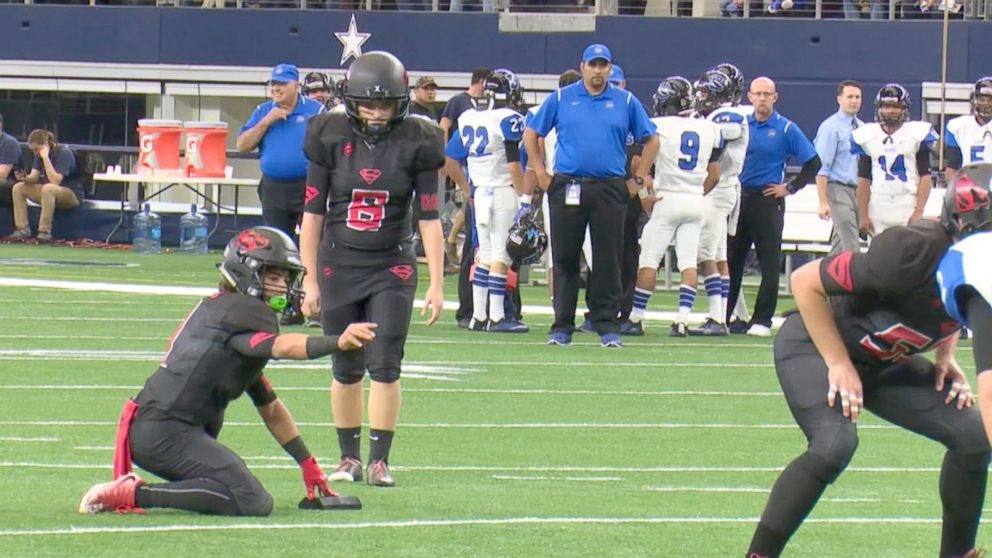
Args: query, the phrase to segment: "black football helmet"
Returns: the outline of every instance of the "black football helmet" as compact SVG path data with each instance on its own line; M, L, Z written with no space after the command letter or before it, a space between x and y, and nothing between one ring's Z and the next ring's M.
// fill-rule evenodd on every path
M686 78L679 76L671 76L662 80L653 96L654 102L654 112L656 116L662 116L679 115L690 109L693 103L693 86Z
M539 262L548 245L548 239L539 222L535 211L531 211L524 214L510 229L506 245L508 255L517 263L521 265L532 265Z
M326 74L322 72L313 71L308 73L304 78L303 93L307 94L313 91L326 90L332 92L334 84L333 79Z
M979 162L965 166L957 171L949 181L945 194L941 217L941 223L949 234L959 239L992 225L992 212L990 212L990 199L989 190L992 179L992 163Z
M909 120L909 114L910 96L907 90L901 85L894 83L889 83L881 88L876 95L875 100L875 114L877 122L888 127L896 128L900 127L903 123ZM899 114L895 116L883 116L881 110L883 106L892 106L895 105L902 109Z
M287 307L298 307L302 297L301 283L305 271L301 263L298 250L293 240L283 232L271 227L259 226L243 230L229 241L223 253L223 260L219 267L222 276L237 292L264 300L264 287L262 281L262 273L269 268L278 268L286 271L287 290L284 296L273 296L266 301L274 310L281 311Z
M693 107L700 115L707 116L718 108L733 103L733 88L729 79L724 73L713 70L704 73L696 82L694 86L694 103Z
M370 141L377 141L385 137L392 129L408 115L409 103L409 82L407 73L401 61L392 54L382 51L373 51L358 57L350 66L347 75L347 86L344 96L346 112L356 131ZM394 109L392 117L384 124L371 124L359 115L358 108L359 102L384 101L393 103Z
M712 70L722 73L728 77L730 82L729 101L734 106L738 105L742 102L744 90L744 74L738 67L731 63L725 62L715 66Z
M976 80L970 99L972 112L983 124L992 119L992 76L986 76Z
M507 107L514 108L518 107L522 104L523 96L523 88L514 73L507 69L500 68L492 71L484 81L482 97L477 99L473 98L472 102L478 110L484 110Z

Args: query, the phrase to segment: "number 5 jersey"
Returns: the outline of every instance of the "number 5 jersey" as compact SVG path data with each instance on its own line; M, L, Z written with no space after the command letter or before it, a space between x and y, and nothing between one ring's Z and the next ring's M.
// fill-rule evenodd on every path
M309 161L304 212L325 215L322 248L332 248L337 263L364 266L400 261L415 261L411 241L413 220L438 219L438 170L444 163L443 130L432 121L417 117L408 117L399 122L386 137L372 144L353 129L346 114L326 113L309 120L303 149Z

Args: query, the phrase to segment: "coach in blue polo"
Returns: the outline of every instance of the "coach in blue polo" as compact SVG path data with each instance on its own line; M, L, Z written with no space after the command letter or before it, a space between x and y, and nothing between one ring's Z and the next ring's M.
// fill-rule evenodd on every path
M754 336L765 337L772 335L770 329L777 302L779 286L779 271L786 196L796 192L812 181L820 167L820 160L813 145L798 126L773 109L778 97L773 80L766 77L757 77L751 82L748 97L754 112L748 117L749 139L745 161L740 176L742 186L738 224L735 234L728 238L728 259L731 285L727 321L740 293L745 259L752 246L756 249L761 271L761 281L754 310L747 333ZM799 175L788 184L783 183L785 166L791 158L803 164Z
M580 254L586 227L590 229L593 262L587 287L590 318L605 347L620 347L618 315L621 297L620 273L624 220L628 199L639 192L646 196L653 190L649 174L660 144L653 125L640 102L630 93L608 82L613 59L606 45L594 44L585 48L580 65L582 80L553 92L543 103L524 131L525 147L540 186L549 197L554 278L554 301L555 319L548 337L548 344L569 345L573 331L579 283ZM547 135L551 129L556 129L555 176L548 176L537 138ZM630 179L625 181L628 136L643 144L642 156Z
M299 73L296 66L289 64L280 64L273 67L268 84L271 99L258 105L240 131L236 144L239 151L248 152L258 148L262 175L259 191L264 224L285 231L292 239L295 235L296 225L302 215L308 161L303 152L302 147L307 119L326 110L320 102L306 98L299 91Z

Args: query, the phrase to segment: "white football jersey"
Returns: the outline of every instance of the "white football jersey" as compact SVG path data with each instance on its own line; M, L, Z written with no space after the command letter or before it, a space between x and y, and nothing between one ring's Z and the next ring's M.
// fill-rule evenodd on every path
M722 107L712 112L707 118L718 125L724 144L724 150L719 159L720 169L720 179L716 187L739 187L739 175L744 165L749 139L749 132L747 114L751 112L750 106L746 112L738 107Z
M969 114L956 117L946 123L946 145L954 147L959 147L962 155L962 166L981 161L992 161L992 120L984 125L979 125L975 117Z
M943 257L938 267L937 279L941 297L949 314L961 323L968 324L963 308L958 307L957 289L968 286L973 289L987 301L992 301L992 261L988 258L992 249L992 232L982 232L970 235L953 245Z
M545 164L546 170L549 175L554 175L555 157L556 146L557 140L556 129L552 128L544 138ZM539 104L529 108L527 116L528 122L537 113L541 105Z
M937 141L937 134L928 122L913 121L905 123L890 136L883 131L879 123L871 123L858 127L852 134L852 155L868 155L872 161L872 170L871 191L885 195L916 194L920 178L916 163L916 156L922 144Z
M683 193L703 193L703 183L707 174L707 167L713 152L722 143L718 125L708 120L675 116L665 116L651 119L657 128L656 133L660 141L659 150L655 160L654 188L656 192Z
M466 151L469 175L472 184L478 187L499 187L512 186L504 141L521 142L524 125L524 119L519 113L509 108L497 108L488 110L469 109L458 117L459 128L457 132Z

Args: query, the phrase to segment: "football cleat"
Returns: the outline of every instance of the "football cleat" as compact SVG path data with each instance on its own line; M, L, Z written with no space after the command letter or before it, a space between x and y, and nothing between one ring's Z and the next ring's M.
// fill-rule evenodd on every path
M682 322L676 322L672 323L669 336L672 337L688 337L688 328L686 324Z
M367 471L367 482L369 486L386 487L391 487L395 486L395 481L390 475L387 463L383 460L377 460L369 464Z
M349 457L342 458L337 467L332 473L327 476L328 482L356 482L362 480L362 465L359 460Z
M711 318L708 318L701 326L693 328L689 328L688 333L692 336L724 336L728 335L727 327L723 324Z
M121 514L129 512L143 513L142 509L137 507L135 503L135 494L137 487L145 482L137 475L132 473L123 476L113 481L94 485L85 493L80 502L78 509L79 513L94 513L114 511Z
M747 331L747 335L751 336L760 337L771 337L772 335L770 328L761 324L753 324Z
M489 319L478 320L473 317L470 321L467 329L471 331L487 331L489 326Z
M305 326L309 328L321 328L322 326L321 322L319 318L320 317L312 316L307 318L306 319Z
M491 332L508 333L526 333L529 331L529 327L522 322L508 320L508 318L497 322L490 322L487 330Z
M566 346L571 344L572 338L571 334L564 331L552 331L549 335L547 340L547 344L549 345Z
M601 346L609 348L618 348L622 347L622 342L618 333L606 333L601 336Z
M644 334L643 326L642 322L631 322L630 320L621 322L620 327L620 335L625 336L643 336Z
M738 318L734 318L727 326L729 333L736 334L746 334L750 326L749 322L744 321Z

